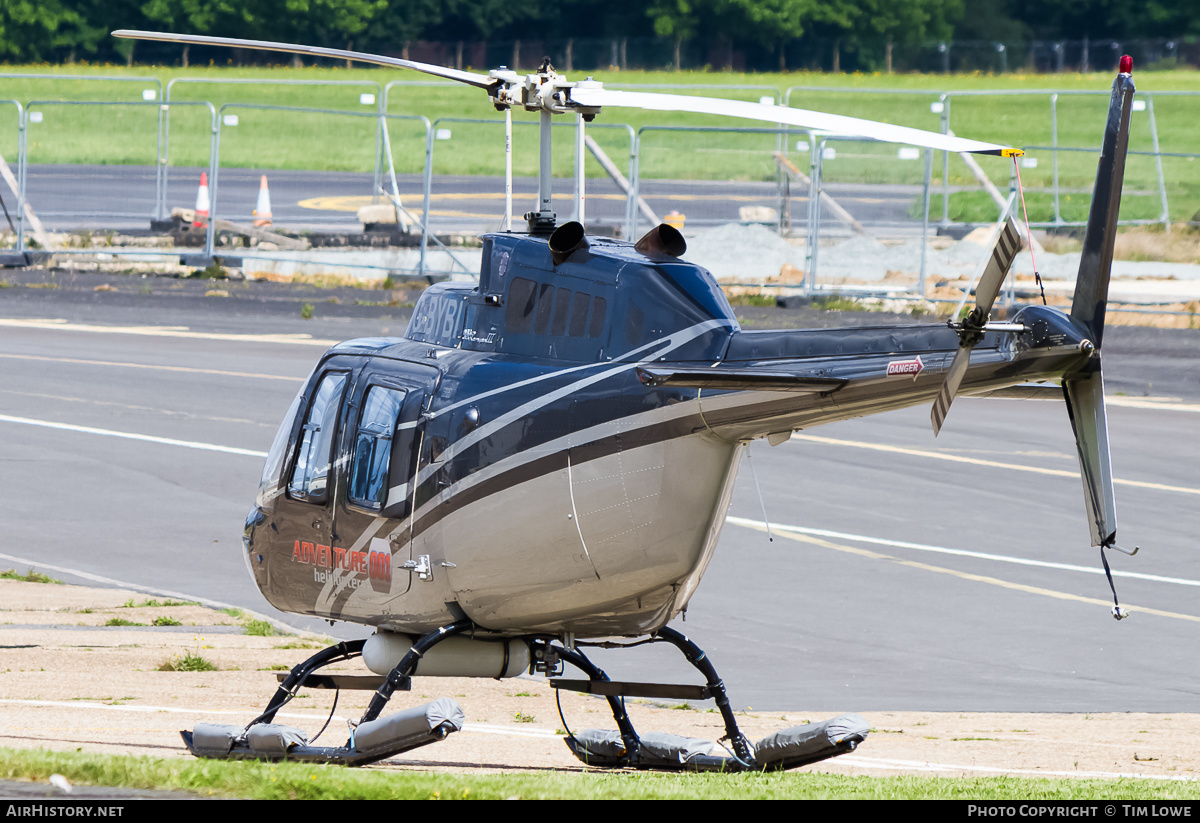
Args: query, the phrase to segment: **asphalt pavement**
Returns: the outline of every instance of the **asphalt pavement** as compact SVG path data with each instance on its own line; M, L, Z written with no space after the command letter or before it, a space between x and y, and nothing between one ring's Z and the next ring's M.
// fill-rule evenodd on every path
M275 226L291 230L358 231L357 208L374 201L376 179L372 173L229 168L220 170L217 181L209 181L213 215L235 221L250 221L257 205L261 175L267 174ZM158 193L154 168L142 166L32 165L28 169L27 200L50 231L147 230L156 214ZM681 213L691 226L736 223L743 205L780 209L779 187L773 182L735 181L679 181L647 178L640 183L639 194L660 217L673 211ZM503 214L504 179L484 176L436 175L431 178L430 224L436 232L478 232L496 229ZM826 191L863 223L897 225L910 222L909 209L921 197L921 186L832 183ZM616 226L624 222L625 194L610 178L588 179L586 186L588 223ZM172 208L194 208L202 168L170 167L165 178L165 218ZM396 177L397 191L404 207L419 216L424 208L424 175L402 174ZM518 177L513 180L515 218L536 207L538 187L536 177ZM807 188L795 186L787 204L794 226L804 225L807 218ZM570 213L574 181L558 177L554 182L554 200L560 213ZM841 227L835 216L826 211L827 227ZM392 180L385 176L381 183L390 193ZM901 233L920 231L919 221Z
M1144 547L1136 557L1112 556L1117 593L1135 616L1116 623L1098 551L1090 548L1070 429L1061 403L962 399L935 441L923 408L811 429L775 449L758 442L742 470L720 547L680 627L709 652L738 707L1014 711L1196 711L1200 666L1190 654L1200 616L1195 607L1200 447L1200 332L1109 327L1104 352L1122 543ZM3 566L42 565L69 582L118 585L236 605L338 636L362 636L362 629L273 613L251 583L240 555L240 530L277 422L327 340L402 333L409 313L405 293L59 271L0 272L0 486ZM653 648L601 654L601 663L616 679L696 682L687 665ZM878 314L739 308L746 326L812 326L903 320Z

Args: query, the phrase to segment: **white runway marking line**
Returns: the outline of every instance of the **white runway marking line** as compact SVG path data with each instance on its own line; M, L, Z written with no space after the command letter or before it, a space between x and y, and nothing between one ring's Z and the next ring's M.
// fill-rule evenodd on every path
M1103 569L1077 565L1037 560L921 544L813 528L785 525L771 522L771 529L872 544L981 559L993 561L1102 575ZM1176 578L1117 570L1112 570L1112 576L1190 586L1200 586L1200 580ZM752 528L765 530L767 523L728 515L727 522Z
M771 523L772 533L794 540L874 560L884 560L912 568L955 577L960 579L1055 599L1100 606L1111 607L1110 601L1087 597L1045 588L1016 583L998 578L970 573L891 556L868 550L831 542L803 533L799 527L781 526ZM1132 613L1138 613L1200 623L1200 616L1156 609L1125 603L1125 607ZM739 518L726 518L729 522L760 531L766 532L766 523Z
M1193 413L1200 413L1200 404L1190 403L1183 403L1180 398L1152 397L1132 397L1116 395L1118 396L1105 396L1106 404L1111 406L1170 411L1179 411Z
M918 448L893 446L869 442L839 439L797 433L793 433L790 439L819 444L858 448L967 464L1079 479L1079 472L1047 468L966 457ZM1200 495L1200 488L1177 486L1155 483L1114 478L1114 484L1154 490Z
M246 716L251 710L229 710L195 709L161 706L141 706L83 701L57 701L33 699L10 699L0 698L0 706L7 705L67 709L78 709L135 713L164 713L203 716ZM557 738L563 736L549 729L509 728L482 723L465 723L461 732L467 732L522 737ZM307 714L279 711L275 717L305 720L320 720L327 717L327 713L315 713ZM334 720L346 721L350 718L335 715Z
M298 628L247 607L238 607L226 602L157 587L152 587L99 575L68 567L48 563L23 557L0 553L0 560L20 566L69 575L95 583L120 589L134 591L158 597L188 601L216 610L223 610L236 608L254 620L266 621L282 631L306 638L319 637L311 632ZM0 625L0 632L5 628Z
M272 380L280 380L294 382L303 382L305 378L261 373L251 373L190 367L145 364L117 361L86 360L84 359L0 353L0 358L28 360L92 366L108 366L167 371Z
M102 429L6 415L0 415L0 422L4 422L98 435L204 450L262 458L267 457L267 452L193 441L187 441L168 438Z
M1084 772L1078 771L1060 771L1037 769L1016 769L997 767L942 764L924 761L917 761L863 757L855 754L839 756L835 762L845 765L892 770L936 772L979 772L1002 775L1009 774L1019 774L1043 777L1063 777L1083 779L1136 779L1193 782L1196 778L1181 776L1172 776L1137 773Z
M70 323L62 319L0 319L0 326L46 330L83 332L109 334L122 334L157 337L172 337L188 339L202 339L238 342L270 343L329 347L343 341L318 339L306 334L246 334L191 331L188 327L150 326L105 326L90 324Z
M71 575L91 582L126 590L135 591L155 596L192 602L217 610L235 608L233 604L155 587L150 587L111 578L67 567L47 563L43 561L0 553L0 560L33 569L37 569ZM267 620L277 626L287 626L278 621L272 620L264 615L242 608L243 612L250 614L253 619ZM295 634L304 635L309 633L286 627ZM0 624L0 631L5 628Z

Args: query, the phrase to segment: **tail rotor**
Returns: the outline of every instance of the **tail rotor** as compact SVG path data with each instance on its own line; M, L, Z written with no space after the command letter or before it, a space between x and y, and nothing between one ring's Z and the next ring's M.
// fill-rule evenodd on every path
M931 420L935 436L939 433L951 405L969 365L971 351L981 340L993 306L1009 270L1021 246L1019 233L1011 218L1007 218L995 229L991 255L985 260L976 289L976 305L960 323L950 325L959 334L960 344L931 411Z

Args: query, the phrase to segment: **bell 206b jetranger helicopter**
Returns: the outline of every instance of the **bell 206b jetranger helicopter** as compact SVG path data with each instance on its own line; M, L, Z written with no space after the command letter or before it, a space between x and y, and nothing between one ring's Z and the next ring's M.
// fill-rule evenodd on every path
M449 698L381 717L385 703L414 676L512 677L527 670L549 674L552 685L607 697L619 730L569 733L565 741L582 761L604 767L735 770L792 768L852 750L868 732L856 714L776 732L754 745L740 732L720 678L701 648L667 624L687 606L714 554L743 450L756 437L779 443L795 430L932 401L935 435L956 395L1063 396L1075 433L1093 546L1118 548L1101 371L1101 342L1134 85L1127 56L1114 83L1074 302L1069 312L1029 305L1004 324L989 322L990 310L1021 243L1011 219L1000 223L968 317L948 324L823 330L744 331L710 273L679 258L686 248L680 232L662 224L635 243L588 236L578 221L557 227L550 205L549 120L561 112L589 121L605 107L706 112L951 151L1016 156L1018 149L840 116L729 100L605 90L597 81L568 82L548 65L524 77L504 69L485 75L353 52L243 40L142 32L115 32L119 36L322 55L410 68L480 87L500 111L519 105L541 115L540 210L527 214L528 232L485 234L479 284L441 283L422 293L403 338L352 339L328 350L292 404L269 452L256 503L244 526L245 561L263 596L281 610L375 627L367 640L338 643L292 669L262 714L246 726L202 724L182 736L197 756L369 763L443 738L463 725L463 710ZM301 730L272 723L275 715L303 686L375 690L368 709L342 746L318 747ZM614 682L588 659L583 648L670 642L704 675L704 686ZM624 696L714 701L724 719L728 757L711 741L636 732L623 708ZM374 676L319 675L323 666L360 657ZM561 680L564 663L582 670L586 680Z

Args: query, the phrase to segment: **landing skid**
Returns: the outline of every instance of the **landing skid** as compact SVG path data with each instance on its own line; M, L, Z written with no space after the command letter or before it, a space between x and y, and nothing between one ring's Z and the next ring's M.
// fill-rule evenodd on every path
M314 674L319 668L361 656L365 640L339 643L320 652L295 667L282 682L264 712L247 726L198 724L194 730L181 732L185 745L193 755L206 758L335 763L351 766L366 765L443 739L463 727L466 717L456 701L444 698L382 718L380 714L395 690L409 690L411 674L423 654L440 641L471 628L471 622L464 619L418 639L410 650L382 682L377 678L322 677ZM307 683L320 687L375 689L376 693L361 719L352 727L349 739L342 746L328 747L312 746L304 730L272 723L277 712Z
M605 696L619 731L590 730L569 734L565 742L578 759L594 767L673 771L771 771L795 768L852 751L868 736L868 725L859 715L847 714L828 721L783 729L752 745L739 728L723 684L703 650L679 632L666 627L653 636L651 642L670 642L707 680L704 686L612 682L578 647L569 649L545 638L528 638L537 670L555 676L566 662L586 673L588 680L551 679L551 686ZM284 679L264 712L246 726L198 724L194 730L180 732L191 754L203 758L334 763L358 767L441 740L464 727L464 712L454 700L443 698L381 718L381 712L396 690L408 690L418 662L437 642L472 629L470 621L462 620L419 638L386 678L314 674L320 668L362 656L365 641L342 642L324 650L295 667ZM272 722L276 714L304 687L375 690L373 699L343 746L314 746L304 730ZM717 742L661 733L637 734L624 708L625 696L694 700L713 699L724 720L726 735Z
M866 737L870 729L864 719L851 713L822 722L788 728L767 736L752 746L738 727L723 684L705 653L683 634L665 627L654 638L674 644L707 679L705 687L613 682L578 649L568 650L554 645L543 650L543 656L556 656L587 673L588 681L551 680L551 686L606 696L620 731L589 729L566 737L567 746L582 762L595 767L674 771L774 771L796 768L853 751ZM717 742L663 733L637 734L624 710L623 698L629 696L694 699L714 699L725 723L726 735ZM728 741L727 756L715 753L722 741Z

